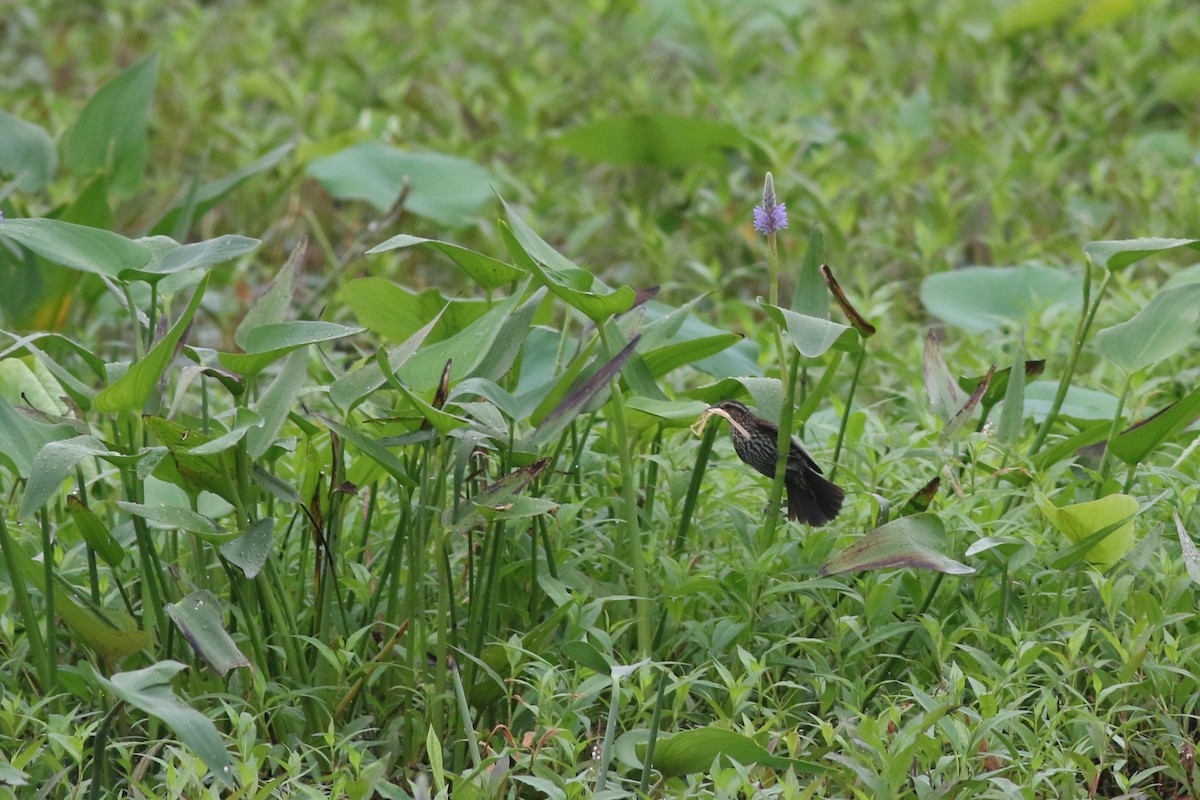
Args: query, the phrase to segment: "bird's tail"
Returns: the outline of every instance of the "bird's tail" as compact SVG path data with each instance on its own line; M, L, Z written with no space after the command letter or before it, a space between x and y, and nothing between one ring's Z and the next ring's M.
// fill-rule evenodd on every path
M799 475L787 475L788 518L816 527L822 526L836 517L840 512L844 499L844 491L838 486L815 470L810 469Z

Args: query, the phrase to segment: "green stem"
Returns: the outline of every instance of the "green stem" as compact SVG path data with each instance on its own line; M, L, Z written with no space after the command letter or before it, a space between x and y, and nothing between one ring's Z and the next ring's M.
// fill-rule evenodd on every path
M31 658L35 665L42 688L46 688L52 685L51 673L47 653L35 613L15 551L18 546L11 538L4 515L0 514L0 548L3 552L15 603L24 623ZM52 594L53 583L46 585L46 595Z
M886 663L879 680L864 700L862 706L867 707L882 687L891 678L891 672L897 661L903 658L906 649L919 626L914 622L913 626L905 633L897 647L895 654L890 657ZM913 618L919 617L926 613L932 602L946 574L938 572L920 608Z
M776 235L773 230L767 235L769 280L769 303L773 306L779 306L779 261ZM774 326L774 334L776 353L776 357L780 366L780 376L783 377L784 365L786 358L782 333L780 327Z
M794 411L795 390L801 355L798 350L794 350L788 376L784 386L785 392L784 400L781 410L777 438L777 457L775 474L769 496L765 522L761 532L761 545L767 549L773 544L779 516L786 471L787 460L791 445L791 434Z
M1103 485L1108 478L1111 468L1111 450L1112 444L1120 430L1123 413L1131 386L1132 374L1127 373L1112 422L1106 443L1106 447L1101 459L1097 491L1098 497L1103 490Z
M1047 414L1036 434L1028 454L1031 457L1037 453L1044 442L1060 410L1070 386L1076 367L1078 359L1107 286L1111 279L1112 273L1106 270L1096 294L1095 301L1090 303L1091 279L1091 265L1090 260L1085 269L1083 292L1082 314L1064 373L1061 378L1055 397Z
M866 357L865 340L860 340L860 348L857 359L848 396L845 401L845 406L840 423L829 477L831 481L836 478L839 464L839 460L848 424L848 420L851 413L853 401L860 376Z
M38 512L41 526L43 549L43 565L46 585L45 602L46 635L45 640L47 675L48 683L43 688L46 694L50 695L57 692L57 661L55 612L54 573L55 559L53 553L53 544L49 519L44 508Z

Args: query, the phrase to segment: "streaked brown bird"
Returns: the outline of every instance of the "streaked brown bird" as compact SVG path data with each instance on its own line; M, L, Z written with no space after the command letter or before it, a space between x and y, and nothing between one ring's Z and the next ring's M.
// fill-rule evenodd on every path
M844 499L844 490L823 476L822 471L796 438L792 436L784 481L787 493L789 518L815 527L824 525L839 515ZM777 461L778 427L755 414L743 404L734 400L724 400L710 407L711 411L725 417L729 422L735 451L742 461L769 478L774 478Z

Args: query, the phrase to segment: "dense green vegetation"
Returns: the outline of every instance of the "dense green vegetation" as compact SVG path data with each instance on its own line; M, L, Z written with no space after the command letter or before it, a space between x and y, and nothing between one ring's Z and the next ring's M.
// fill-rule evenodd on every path
M0 792L12 797L944 797L1194 796L1196 721L1196 429L1200 287L1195 224L1200 138L1200 9L1187 2L1109 1L476 3L66 4L35 0L9 12L0 31L0 588ZM818 529L791 523L778 509L783 486L743 466L712 403L736 396L793 432L848 496L840 517ZM764 236L750 224L768 172L791 224Z

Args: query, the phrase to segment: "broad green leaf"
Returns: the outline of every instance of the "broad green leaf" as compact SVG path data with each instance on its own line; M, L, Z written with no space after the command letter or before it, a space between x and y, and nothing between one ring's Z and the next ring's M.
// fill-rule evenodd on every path
M997 24L997 29L1001 35L1008 35L1027 30L1049 27L1072 11L1079 0L1018 0L1004 9Z
M48 415L63 416L69 414L69 409L63 399L63 389L42 363L30 358L0 358L0 396Z
M248 579L254 579L259 573L273 550L275 519L268 517L259 520L238 537L221 545L220 550L222 556L241 569Z
M103 522L77 495L73 494L67 496L67 509L77 528L89 547L110 567L117 568L124 561L125 551L121 544L116 540Z
M1129 373L1138 372L1176 353L1194 343L1200 316L1200 284L1190 284L1160 292L1132 319L1100 331L1096 335L1096 345L1100 353Z
M184 211L189 207L193 218L197 218L211 209L214 205L249 179L272 168L294 149L294 143L287 143L270 151L249 164L221 178L199 187L191 198L190 206L186 195L178 201L164 217L156 223L151 232L155 234L173 234Z
M284 322L292 302L298 278L298 273L307 249L307 239L301 239L290 253L284 264L276 274L264 292L247 312L233 334L235 343L244 350L250 351L242 339L252 330L263 325Z
M824 767L813 763L773 755L748 736L729 730L710 726L682 731L658 740L654 755L654 768L667 778L707 772L718 758L729 759L743 765L759 764L782 771L791 768L800 773L817 774L827 771Z
M784 396L782 382L775 378L751 377L736 377L727 379L687 392L686 395L709 404L714 404L724 399L737 398L743 390L749 393L759 416L775 423L780 419Z
M1200 239L1144 238L1128 240L1096 241L1084 245L1083 250L1092 262L1111 271L1116 271L1162 251L1183 247L1200 250Z
M1070 386L1060 411L1060 415L1080 420L1111 420L1117 412L1118 398L1106 392L1079 387ZM1046 417L1057 389L1057 381L1036 381L1027 385L1025 393L1025 401L1026 413L1039 423Z
M146 131L150 109L154 96L159 58L157 54L153 54L124 70L102 87L89 101L74 124L62 138L64 164L78 177L85 177L97 171L109 173L113 188L120 193L128 193L135 189L145 170L149 155Z
M236 235L225 235L212 239L185 245L177 245L167 250L158 258L154 259L143 268L133 268L122 271L120 278L127 281L138 279L148 282L154 282L174 273L207 269L250 253L261 244L260 240ZM143 238L142 243L149 241Z
M1077 308L1082 300L1082 286L1079 274L1073 271L1042 266L1029 265L1018 267L968 267L929 275L922 283L920 293L921 301L930 312L944 321L969 331L980 332L1007 324L1017 326L1043 309L1059 304Z
M995 372L981 401L981 405L987 410L1003 399L1008 390L1009 378L1013 368L1003 368ZM1028 386L1028 379L1040 376L1045 370L1045 360L1026 360L1024 364L1024 374L1021 381ZM960 376L956 382L964 392L973 393L985 376ZM1031 413L1027 404L1026 409L1027 415Z
M298 350L290 354L279 373L254 404L253 408L261 418L261 424L251 428L246 434L247 452L255 460L264 455L274 442L304 384L307 373L308 358L305 352Z
M152 251L144 245L109 231L52 219L39 218L35 219L6 219L0 223L0 235L12 239L48 261L80 271L101 274L117 280L123 270L141 268L150 261Z
M59 424L51 424L38 421L18 411L0 394L0 460L8 459L18 475L23 478L29 478L36 457L43 447L52 442L71 438L79 433L74 426L65 423Z
M1196 389L1183 398L1119 434L1110 444L1111 453L1130 465L1139 463L1162 442L1180 432L1194 421L1200 413L1200 389Z
M186 746L204 761L213 776L224 786L233 788L232 767L233 763L213 722L204 715L182 702L173 692L170 681L178 673L187 668L182 664L168 659L139 670L114 674L110 679L104 678L87 662L80 662L78 666L81 673L93 683L107 690L117 698L164 722Z
M377 358L372 360L361 368L337 379L330 388L330 396L334 403L343 409L350 410L368 395L384 385L386 380ZM401 344L387 351L386 356L388 364L397 369L405 364L419 348L440 319L440 313Z
M211 519L190 509L179 506L158 504L151 505L122 501L118 501L117 506L129 514L145 519L152 528L163 530L184 530L195 534L203 540L218 543L225 542L237 537L238 533L225 531Z
M350 308L359 324L387 339L397 342L408 340L432 320L441 318L441 323L430 330L426 335L430 343L438 342L462 330L485 314L489 310L487 302L480 300L460 299L446 300L437 289L429 289L418 294L383 278L369 277L350 280L337 291L336 299Z
M470 420L464 418L435 407L417 395L401 382L397 380L387 361L387 352L382 350L376 355L381 369L390 384L404 395L415 408L420 415L432 425L439 433L446 435L457 429L471 426Z
M475 215L489 198L491 177L487 171L474 162L442 154L407 152L373 142L362 142L328 157L315 159L308 164L307 173L317 180L336 198L366 200L382 213L388 211L397 200L406 178L412 187L404 206L406 211L445 225L463 224Z
M1060 507L1055 506L1047 497L1039 493L1036 497L1038 506L1049 521L1072 542L1080 543L1108 528L1113 528L1104 537L1089 548L1084 557L1101 570L1107 570L1115 564L1133 547L1135 540L1133 517L1140 511L1136 498L1125 494L1111 494L1097 500Z
M820 271L823 254L823 236L819 227L814 226L809 233L807 249L795 285L791 307L795 312L811 317L822 319L829 319L829 293Z
M626 401L626 408L652 418L644 424L651 424L655 422L665 423L670 427L688 427L695 423L698 417L708 408L708 404L698 401L686 401L658 400L634 395ZM639 424L634 414L634 425Z
M501 223L501 232L514 258L520 266L534 274L539 282L565 302L585 315L598 325L603 323L614 315L631 310L636 300L636 294L631 287L623 286L615 291L603 292L590 291L593 286L603 286L588 273L572 265L570 270L559 270L543 263L522 248L523 246L508 227Z
M574 127L559 137L558 141L564 148L588 161L621 165L645 165L671 169L681 169L699 165L720 166L727 164L727 151L735 150L746 144L742 135L733 124L664 113L626 115L603 118Z
M356 429L322 416L318 418L332 431L346 441L353 445L378 464L395 480L403 486L411 488L416 485L415 481L409 476L403 463L385 447L373 438L367 436Z
M861 336L851 327L820 318L813 317L766 303L760 297L759 304L778 326L785 327L791 341L801 354L809 358L819 357L833 347L846 352L857 352L861 345Z
M562 654L573 661L602 675L609 675L612 670L612 662L599 651L596 647L589 643L581 640L576 640L565 643L562 648Z
M974 569L955 560L943 552L949 545L942 522L934 513L920 513L894 520L865 534L849 548L834 556L821 567L820 574L831 575L869 570L901 567L927 569L953 575L973 574Z
M197 287L189 303L180 317L161 340L143 357L132 365L118 380L97 394L93 403L94 409L100 412L111 413L125 411L140 413L153 392L174 355L177 344L187 329L200 303L208 284L209 274L206 273Z
M1142 7L1139 0L1091 0L1085 4L1081 13L1073 25L1075 31L1085 33L1109 26L1135 13Z
M712 336L671 343L648 352L643 357L644 363L652 376L659 377L683 366L694 366L700 361L739 343L743 338L740 334L722 333Z
M454 336L421 349L396 371L397 377L414 391L428 391L438 385L447 361L452 362L452 382L471 375L484 363L493 344L499 336L509 318L516 310L524 290L522 288Z
M241 334L241 344L246 353L219 353L218 358L222 366L241 375L255 375L274 362L296 350L311 345L335 340L358 334L366 330L324 321L292 321L262 324Z
M0 149L0 175L13 180L20 191L33 193L39 192L51 181L57 168L58 158L53 138L41 126L25 121L0 108L0 142L4 142L4 147Z
M223 626L220 599L210 591L200 590L191 593L176 603L166 603L166 612L196 653L219 675L224 676L232 669L251 666L250 661L238 648Z
M514 282L525 276L522 271L506 263L477 252L451 243L421 238L405 234L400 234L391 238L369 250L367 254L375 254L403 248L418 247L423 250L433 250L444 254L485 290L491 290Z
M252 430L262 425L262 418L255 410L240 406L236 408L234 418L227 431L218 435L209 442L198 444L188 450L190 454L199 456L216 454L233 447Z
M226 451L209 455L198 455L192 452L193 448L213 441L214 437L189 429L174 421L156 417L147 416L143 418L144 423L161 445L166 446L171 458L160 461L153 474L158 478L176 485L195 497L203 490L219 496L236 506L240 503L235 480L236 468L232 452Z
M26 518L42 507L61 487L64 480L73 473L76 465L83 459L93 456L118 456L104 444L90 435L81 435L68 439L47 442L34 458L17 519Z

